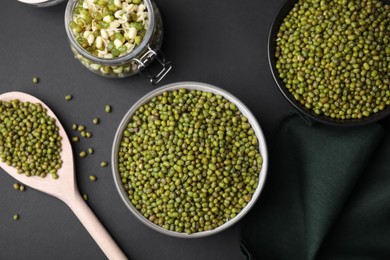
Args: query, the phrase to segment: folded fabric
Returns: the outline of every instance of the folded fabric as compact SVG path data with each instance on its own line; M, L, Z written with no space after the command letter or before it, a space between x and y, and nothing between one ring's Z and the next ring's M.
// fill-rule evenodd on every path
M275 142L270 148L270 166L264 190L255 207L242 221L242 247L247 260L266 259L390 259L390 131L385 132L385 128L379 124L353 128L336 127L321 125L311 126L295 114L286 118L282 122Z

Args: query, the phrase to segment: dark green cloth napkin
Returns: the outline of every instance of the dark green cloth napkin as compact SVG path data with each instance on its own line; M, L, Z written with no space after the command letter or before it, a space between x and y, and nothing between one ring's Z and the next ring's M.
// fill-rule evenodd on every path
M375 124L356 128L345 128L316 125L310 126L297 115L286 117L282 122L274 146L269 148L271 161L265 188L255 207L243 220L242 243L243 252L248 260L271 259L390 259L390 131L379 124Z

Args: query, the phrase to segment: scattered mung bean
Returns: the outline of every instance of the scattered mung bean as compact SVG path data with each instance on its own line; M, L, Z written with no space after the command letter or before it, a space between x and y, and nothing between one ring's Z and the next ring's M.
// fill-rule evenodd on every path
M99 118L94 118L93 120L93 124L96 125L98 125L100 121Z
M105 167L109 164L105 161L101 162L101 167Z
M83 151L79 153L79 155L82 159L83 158L87 156L87 153L84 151Z

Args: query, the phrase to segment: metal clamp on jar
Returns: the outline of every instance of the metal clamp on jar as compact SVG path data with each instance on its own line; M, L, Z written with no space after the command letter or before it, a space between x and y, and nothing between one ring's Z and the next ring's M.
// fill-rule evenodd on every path
M65 26L68 38L73 52L76 58L86 67L93 72L105 77L120 78L131 76L139 73L150 80L151 84L156 84L160 82L165 75L171 70L172 66L170 61L168 61L160 50L163 37L163 26L160 12L153 0L142 0L145 6L148 14L148 27L141 42L129 52L116 57L98 57L85 49L76 38L76 36L70 24L74 19L75 9L79 1L77 0L70 0L67 5L65 13ZM147 68L155 59L162 68L159 72L155 74L151 73Z

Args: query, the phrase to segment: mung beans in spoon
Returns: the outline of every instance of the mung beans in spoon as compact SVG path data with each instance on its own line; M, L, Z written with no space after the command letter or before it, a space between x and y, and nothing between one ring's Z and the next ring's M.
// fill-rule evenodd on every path
M54 179L58 179L57 171L62 165L60 153L62 151L61 138L58 127L56 126L55 119L49 116L46 109L39 103L22 102L17 99L7 101L0 101L0 155L1 161L7 163L8 166L12 166L16 168L20 174L23 173L27 176L35 176L46 177L47 173L51 174Z
M109 259L127 259L124 254L87 205L79 193L76 183L75 176L72 148L70 142L64 129L55 114L42 101L28 94L19 92L10 92L0 95L2 111L0 115L2 143L1 147L3 155L7 150L7 154L0 162L0 167L7 173L21 183L30 187L48 194L61 200L69 206ZM39 175L48 173L55 174L47 168L44 172L41 165L48 163L60 178L56 179L50 178L41 178L37 176L31 176L34 173ZM28 162L30 173L31 177L27 177L27 174L22 174L17 168L21 166L23 171L24 162ZM10 113L11 107L18 112ZM28 156L19 160L14 158ZM18 108L27 106L27 109L18 109ZM18 166L18 161L22 160L24 161ZM11 165L15 162L16 167ZM29 153L33 153L32 157ZM52 158L51 162L48 158Z

